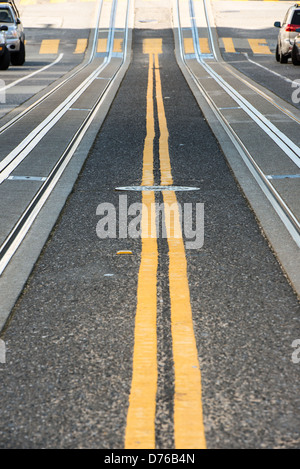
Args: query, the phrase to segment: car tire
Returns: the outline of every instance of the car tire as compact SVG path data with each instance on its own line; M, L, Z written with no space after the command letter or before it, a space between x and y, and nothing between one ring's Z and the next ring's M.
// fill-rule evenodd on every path
M25 47L24 42L20 42L20 50L17 52L13 52L15 53L11 54L11 61L12 65L19 66L23 65L25 61Z
M278 44L276 48L275 57L277 62L280 62L280 60L279 47Z
M278 50L276 50L276 55L278 52L279 62L282 64L286 64L288 61L288 55L284 55L282 52L282 50L279 44L279 42L277 46Z
M282 64L286 64L288 61L288 56L283 54L280 52L280 63Z
M293 65L300 65L300 60L298 60L297 55L297 48L294 46L292 50L291 57L292 57L292 61Z
M10 57L10 53L8 49L6 47L5 50L3 54L0 58L0 70L7 70L9 67L11 58Z

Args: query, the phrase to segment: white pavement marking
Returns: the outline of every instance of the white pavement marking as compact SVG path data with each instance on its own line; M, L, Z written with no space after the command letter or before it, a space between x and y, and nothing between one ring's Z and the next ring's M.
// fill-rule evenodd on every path
M38 70L35 71L30 74L25 76L21 78L16 80L8 85L4 86L5 87L0 88L0 92L4 91L15 86L23 81L24 81L44 71L61 61L62 57L63 57L63 53L61 53L54 62L51 63Z

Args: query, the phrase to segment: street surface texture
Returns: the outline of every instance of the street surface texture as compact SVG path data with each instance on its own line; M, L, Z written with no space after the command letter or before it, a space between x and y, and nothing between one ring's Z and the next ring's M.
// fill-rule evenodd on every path
M148 2L140 0L136 4L132 62L103 126L96 139L79 178L1 337L6 346L6 364L0 363L0 448L76 448L123 449L131 437L127 419L132 382L134 352L138 353L135 335L138 284L141 280L140 268L143 255L140 239L99 239L95 230L100 217L95 214L100 203L111 203L118 209L121 195L127 195L127 205L142 201L142 192L118 192L117 187L142 185L146 132L146 118L149 112L148 78L153 76L154 144L153 184L162 184L164 162L159 144L162 128L160 111L163 104L169 136L170 165L174 185L196 187L197 191L175 193L179 203L205 204L204 247L185 251L195 338L201 374L203 419L206 448L300 448L299 416L300 412L299 380L300 365L292 362L293 341L300 338L299 304L229 167L219 146L181 73L175 59L169 2ZM174 449L177 426L174 422L174 388L176 361L176 336L171 324L173 292L168 270L175 262L171 256L173 247L169 240L158 237L157 242L157 387L155 415L150 418L155 429L155 448ZM199 408L187 408L187 426L201 428ZM162 203L166 192L156 194L156 201ZM150 64L151 55L158 57L159 63ZM160 77L163 99L158 97ZM133 254L116 254L120 251L131 251ZM132 419L133 427L141 423Z

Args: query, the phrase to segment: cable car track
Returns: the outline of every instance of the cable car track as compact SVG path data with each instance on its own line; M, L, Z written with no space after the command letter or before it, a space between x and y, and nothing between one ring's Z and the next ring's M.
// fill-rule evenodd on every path
M97 98L81 124L74 134L67 146L61 154L45 180L23 212L0 247L0 277L4 271L25 237L40 211L49 197L70 161L106 97L119 72L126 60L126 56L128 37L128 27L130 2L128 1L126 8L126 13L123 43L124 43L122 59L117 65L102 92ZM41 122L28 134L26 138L13 149L0 163L0 186L18 166L42 140L47 133L58 123L62 117L93 83L98 79L100 74L112 61L118 0L113 0L112 5L107 40L107 53L102 63L94 69L82 83L78 86ZM98 34L95 34L90 59L78 70L35 103L34 109L65 84L69 83L83 71L88 65L92 64L95 56ZM33 108L32 105L6 127L0 129L0 134L6 131L22 118L26 117ZM101 1L97 20L99 25L103 1Z
M300 147L279 129L233 86L228 82L228 78L223 78L223 73L214 71L214 66L222 67L223 71L230 72L233 78L238 79L271 104L278 111L293 121L294 125L300 125L298 117L267 96L245 79L241 77L219 59L217 55L208 14L206 0L203 0L203 4L209 43L212 54L209 56L202 54L199 45L199 35L194 0L188 0L190 21L190 29L193 41L195 53L195 59L209 77L213 79L219 86L247 115L284 153L293 163L296 167L300 169ZM193 81L231 140L234 145L238 150L248 168L265 194L292 237L298 247L300 247L300 222L283 198L275 188L267 174L263 171L258 163L231 124L202 84L199 78L186 59L184 51L184 38L187 28L183 28L181 23L179 2L176 0L175 9L175 21L178 26L178 34L181 60Z

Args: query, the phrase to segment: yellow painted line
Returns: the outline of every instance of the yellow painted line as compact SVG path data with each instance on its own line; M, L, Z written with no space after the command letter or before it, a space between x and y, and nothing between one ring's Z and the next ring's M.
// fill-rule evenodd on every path
M209 43L207 38L199 38L199 42L200 48L201 53L205 54L209 54L211 52L210 50Z
M143 167L142 186L151 186L154 184L153 165L153 145L155 134L154 114L153 91L153 55L149 53L148 85L147 88L147 102L146 125L146 136L144 144L143 161ZM144 42L144 51L147 50Z
M249 44L254 54L267 54L272 55L272 53L269 48L265 39L248 39Z
M157 306L157 277L158 255L155 219L152 215L152 208L155 202L155 195L153 191L142 191L142 198L143 207L141 224L142 234L142 244L141 261L138 280L137 305L135 323L133 367L131 389L125 435L125 449L155 449L155 423L157 380L157 332L156 328ZM153 54L149 53L149 61L147 95L146 127L147 131L144 144L142 185L153 185L153 142L155 137L153 91ZM148 44L144 41L144 51L148 51Z
M113 52L120 53L124 52L123 51L123 39L114 39L114 43Z
M185 54L193 54L195 53L193 39L191 38L184 38L184 48Z
M42 41L39 53L42 54L57 54L58 52L60 40L58 39L54 39L52 40L44 40Z
M77 39L77 42L76 47L74 53L77 54L84 53L87 47L88 41L88 39L84 38L82 39Z
M155 69L156 91L157 108L159 125L160 130L159 149L160 162L161 184L162 186L171 185L173 184L173 180L171 172L171 167L169 151L169 135L162 93L161 78L160 79L159 61L158 54L155 54Z
M206 449L203 419L201 393L201 376L193 324L187 273L187 263L180 225L179 210L175 192L171 191L163 191L164 204L169 207L169 216L165 220L169 249L169 277L171 308L171 330L172 334L175 382L174 411L174 431L175 445L177 449ZM157 380L157 281L158 251L154 209L155 207L155 195L153 191L142 191L142 251L138 282L136 319L135 325L132 381L125 435L125 449L155 449L155 423ZM169 150L169 136L163 100L158 54L162 52L162 41L144 40L144 52L149 54L146 125L147 131L144 145L142 185L153 185L153 143L155 136L154 107L154 81L153 68L155 71L156 99L160 136L159 155L160 159L161 185L172 185L171 164Z
M225 52L231 53L235 53L236 51L235 47L234 46L233 39L231 38L222 38L223 43L225 50Z
M152 207L155 202L155 196L153 191L142 191L142 198L143 207L142 214L142 246L141 261L138 280L137 305L135 323L133 367L132 380L125 437L125 449L155 449L155 423L157 380L157 328L156 324L157 312L157 272L158 260L157 239L148 236L148 231L155 222L155 218L151 220Z
M169 253L169 274L171 309L171 325L173 344L173 351L175 382L174 415L174 436L176 449L205 449L206 445L203 421L201 382L201 375L194 332L189 288L187 274L187 264L183 239L171 235L171 225L166 227L168 237ZM179 214L176 196L173 191L163 191L164 204L174 208L174 224L179 224Z
M107 52L107 38L105 39L101 38L98 40L97 51L98 53L102 53Z
M171 316L175 381L174 414L174 436L176 449L202 449L206 447L203 421L201 389L201 377L197 349L193 327L189 288L187 276L187 263L181 231L179 234L180 219L176 194L172 191L163 191L164 203L173 217L166 217L166 227L169 249L169 276L171 308ZM156 95L160 131L162 142L160 150L161 185L169 185L173 183L168 142L169 136L163 101L158 56L155 56L155 63Z
M66 0L50 0L50 3L56 4L57 3L65 3L68 1Z

